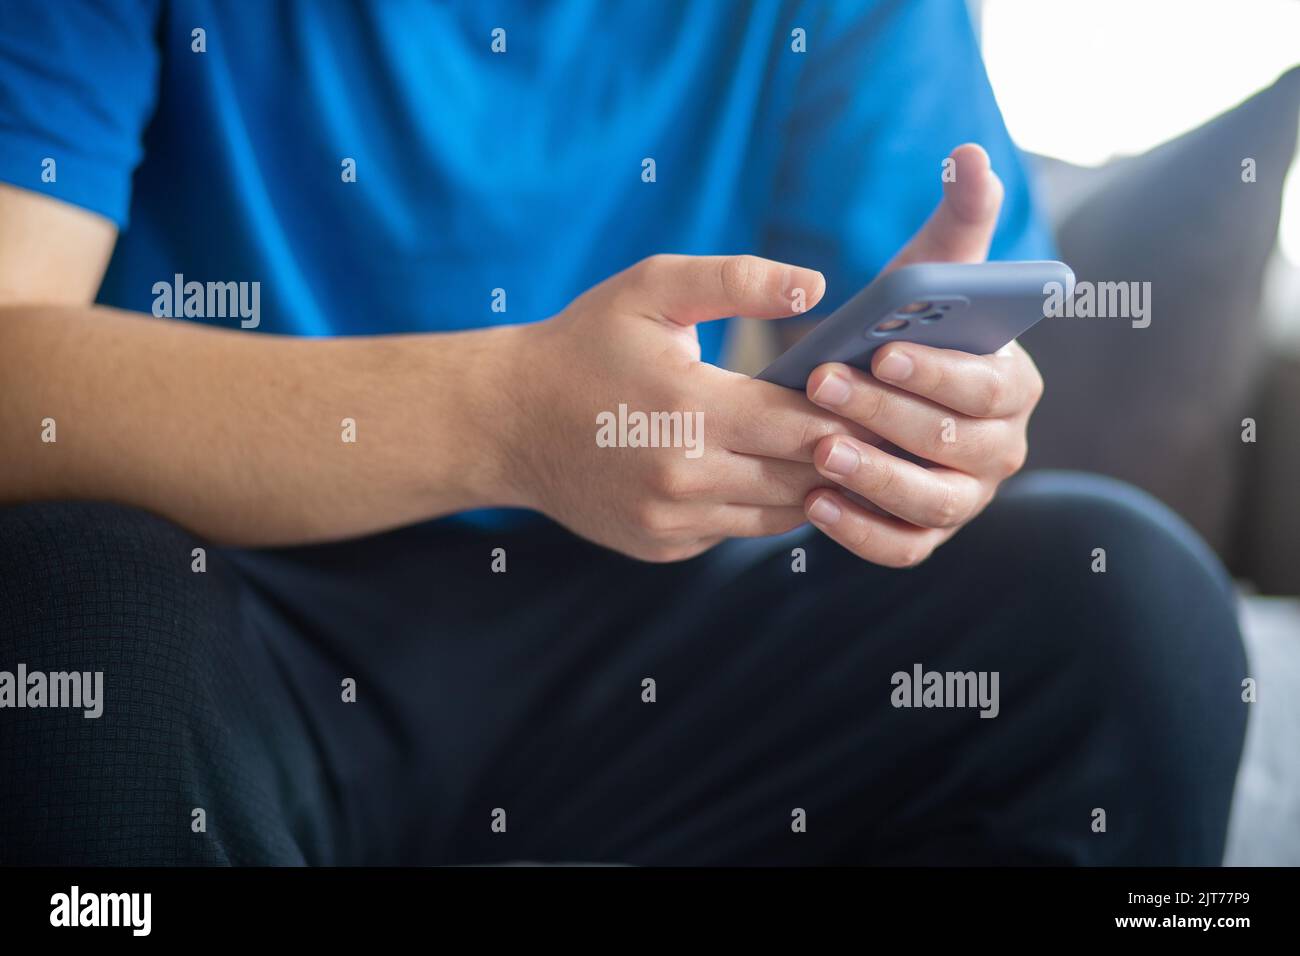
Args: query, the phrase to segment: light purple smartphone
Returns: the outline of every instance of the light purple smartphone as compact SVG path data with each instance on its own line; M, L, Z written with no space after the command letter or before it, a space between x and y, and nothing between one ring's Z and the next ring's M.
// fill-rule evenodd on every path
M1074 291L1074 275L1068 266L1058 261L1019 261L970 264L928 263L902 267L873 281L819 324L757 377L802 391L812 370L827 362L840 362L869 372L872 354L890 341L908 341L939 348L959 350L981 355L995 352L1043 319L1049 292L1069 298Z

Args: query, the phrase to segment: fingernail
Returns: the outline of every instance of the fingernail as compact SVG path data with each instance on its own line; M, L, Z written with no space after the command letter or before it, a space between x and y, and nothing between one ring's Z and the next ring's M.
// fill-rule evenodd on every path
M841 512L838 506L827 496L822 496L815 500L808 510L809 518L816 523L822 525L831 525L839 520Z
M844 441L838 441L833 444L824 466L825 471L838 476L847 476L852 474L860 464L860 457L857 451Z
M849 399L851 391L849 382L839 374L831 373L826 376L813 394L813 400L822 405L841 405Z
M882 359L877 368L876 374L879 378L891 381L903 381L911 375L915 364L906 354L896 351L891 351Z

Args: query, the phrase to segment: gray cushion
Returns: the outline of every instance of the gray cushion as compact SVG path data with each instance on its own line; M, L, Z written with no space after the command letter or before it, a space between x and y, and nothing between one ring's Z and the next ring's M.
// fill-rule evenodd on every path
M1055 226L1062 257L1083 281L1151 281L1151 325L1139 330L1123 319L1047 318L1022 339L1044 373L1048 390L1031 425L1031 466L1084 468L1120 477L1149 490L1188 518L1226 558L1233 558L1232 516L1243 467L1253 447L1240 442L1241 419L1250 413L1257 370L1263 357L1258 316L1263 271L1276 239L1284 175L1295 151L1300 103L1300 67L1240 106L1193 131L1146 154L1090 171L1043 159L1040 183L1058 217ZM1256 160L1256 183L1243 183L1241 163L1246 156Z

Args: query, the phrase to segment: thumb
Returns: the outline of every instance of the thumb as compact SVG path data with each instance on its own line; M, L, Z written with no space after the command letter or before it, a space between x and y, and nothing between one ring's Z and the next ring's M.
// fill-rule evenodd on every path
M825 290L825 279L818 271L749 255L719 256L694 256L662 254L642 260L623 274L621 284L632 308L645 315L683 325L736 316L755 318L781 318L809 309L820 300Z
M950 155L954 163L954 176L943 184L944 196L928 220L883 271L889 271L907 265L924 262L981 262L986 258L1003 199L1003 185L991 168L989 156L980 145L969 143L955 148Z

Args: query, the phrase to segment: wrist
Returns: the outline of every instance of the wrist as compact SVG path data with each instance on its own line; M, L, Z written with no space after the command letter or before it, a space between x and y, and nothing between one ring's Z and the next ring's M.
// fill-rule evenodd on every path
M531 477L529 442L535 438L529 416L539 405L536 395L536 373L541 363L537 354L538 324L496 327L460 333L430 335L422 339L428 361L421 361L416 388L427 396L422 404L428 426L421 454L440 459L432 469L430 485L438 514L490 507L535 507L535 483Z
M464 397L462 447L466 451L477 507L533 507L533 485L529 477L527 443L531 435L527 416L535 408L533 374L535 370L535 325L500 326L472 333L477 339L463 368L462 388Z

